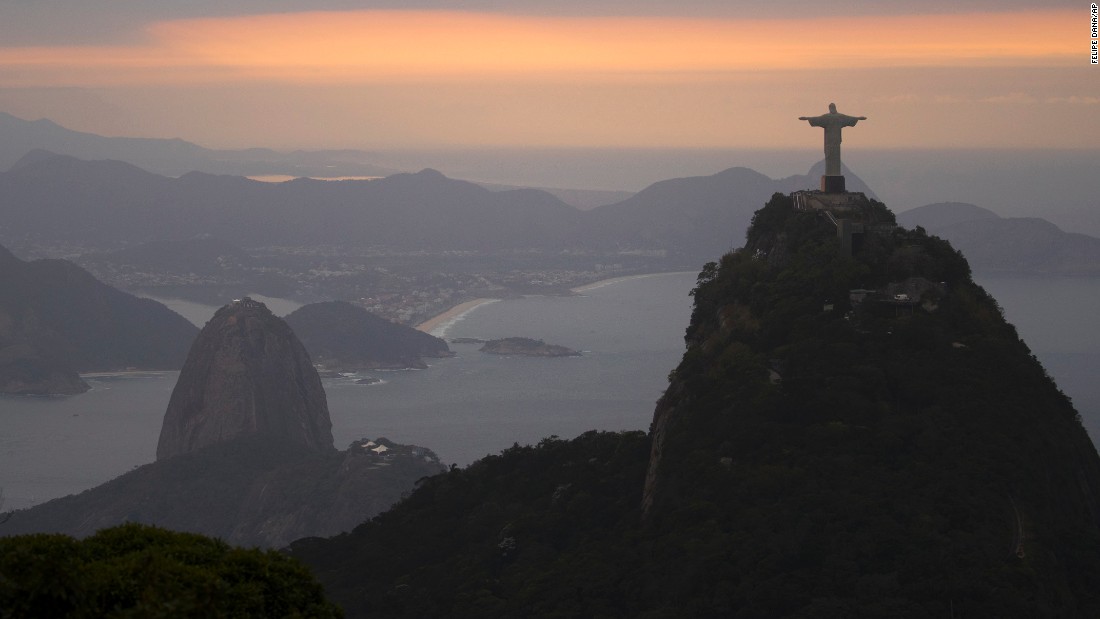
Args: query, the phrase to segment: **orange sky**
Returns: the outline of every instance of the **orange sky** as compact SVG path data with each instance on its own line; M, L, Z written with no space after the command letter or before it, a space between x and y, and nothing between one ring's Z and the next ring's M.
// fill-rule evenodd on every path
M177 84L198 81L251 79L302 82L452 77L719 72L735 70L801 69L810 66L840 68L904 66L1069 65L1081 52L1073 16L1063 10L996 14L970 14L939 16L880 16L779 20L591 17L587 18L524 17L445 11L393 11L319 12L173 21L149 25L146 43L132 46L0 48L0 67L10 70L34 68L23 75L23 85L94 85L129 83Z
M338 146L476 144L652 146L782 146L799 139L790 127L738 127L722 118L750 115L770 122L819 111L830 99L855 112L883 120L909 113L915 104L955 105L954 115L982 127L898 130L888 124L866 131L869 145L886 146L915 142L946 145L961 139L974 145L1095 146L1100 69L1088 65L1080 11L1038 10L1001 13L750 20L661 17L556 17L446 11L380 11L316 12L165 21L148 24L137 43L94 46L0 47L0 108L26 117L29 109L90 131L113 114L115 127L162 135L173 131L185 138L223 146ZM1045 122L1036 130L1005 132L1014 114L1060 114L1062 123ZM326 129L326 122L294 122L311 114L330 119L343 130ZM55 95L59 88L80 90L69 106ZM97 100L100 112L78 111L80 98ZM347 133L348 125L373 126L371 131Z

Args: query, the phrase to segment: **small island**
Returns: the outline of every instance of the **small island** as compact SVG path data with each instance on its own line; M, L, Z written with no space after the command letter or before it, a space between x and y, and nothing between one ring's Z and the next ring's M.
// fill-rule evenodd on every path
M492 354L505 355L513 355L545 357L581 356L580 352L563 346L548 344L541 340L519 337L508 337L510 338L496 339L485 342L480 351Z

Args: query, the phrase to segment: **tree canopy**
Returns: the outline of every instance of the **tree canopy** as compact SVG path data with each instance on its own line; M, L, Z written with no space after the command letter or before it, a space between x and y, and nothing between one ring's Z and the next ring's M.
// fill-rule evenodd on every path
M105 529L83 540L56 534L39 534L0 538L0 618L92 618L107 617L178 618L255 617L334 618L343 616L340 609L326 601L321 588L304 565L278 552L233 547L212 538L134 524Z
M389 512L337 539L298 541L290 551L314 567L329 592L354 617L771 617L1100 616L1100 461L1069 400L1059 391L988 295L971 280L967 261L946 242L919 230L892 228L893 215L873 201L863 216L880 224L850 254L837 241L834 227L816 212L795 210L789 197L778 194L755 216L746 247L702 268L684 356L656 410L650 434L593 434L514 449L428 481Z

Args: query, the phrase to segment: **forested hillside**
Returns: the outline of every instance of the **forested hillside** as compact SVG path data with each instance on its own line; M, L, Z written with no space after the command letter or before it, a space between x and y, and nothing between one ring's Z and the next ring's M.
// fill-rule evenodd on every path
M842 250L832 226L816 213L796 211L789 197L778 194L754 217L745 248L705 267L700 275L686 353L656 411L650 436L589 434L572 441L547 440L537 447L522 447L422 483L409 499L346 536L297 541L291 552L313 566L330 596L355 617L423 616L813 617L1044 616L1091 617L1100 613L1100 494L1100 461L1069 400L1059 391L988 295L971 280L966 260L944 240L899 228L868 236L853 256ZM872 201L863 216L892 222L886 207Z

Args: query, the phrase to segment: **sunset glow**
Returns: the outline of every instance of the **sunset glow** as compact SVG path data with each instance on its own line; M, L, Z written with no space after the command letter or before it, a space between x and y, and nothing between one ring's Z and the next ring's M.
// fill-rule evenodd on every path
M0 70L22 85L74 85L234 80L244 79L301 82L371 81L431 77L491 77L645 75L763 70L929 66L1069 65L1080 48L1065 10L1016 13L767 20L659 18L554 18L439 11L361 11L353 12L319 12L160 22L147 27L147 43L130 47L62 47L0 48Z
M166 9L105 36L52 38L53 45L0 45L0 110L27 118L45 117L82 130L120 135L176 136L214 146L284 148L469 146L662 147L774 147L806 144L806 132L790 118L822 111L830 99L875 119L859 134L864 146L1091 147L1100 142L1100 80L1088 62L1087 13L1067 9L942 12L880 15L872 11L808 15L775 11L742 18L735 3L720 17L680 12L670 3L664 15L591 15L580 12L517 13L438 10L306 11L217 17L208 10ZM932 112L939 122L919 124L907 120Z

